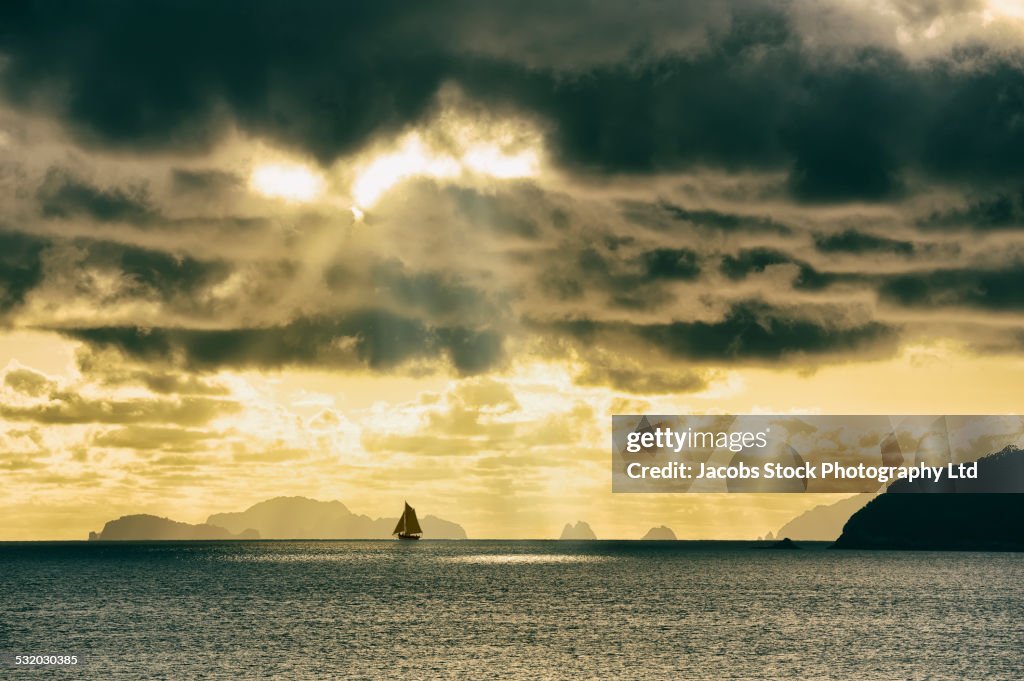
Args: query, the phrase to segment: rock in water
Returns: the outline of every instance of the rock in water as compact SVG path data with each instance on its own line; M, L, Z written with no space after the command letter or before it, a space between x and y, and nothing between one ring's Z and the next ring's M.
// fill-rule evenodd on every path
M588 524L583 521L578 521L575 526L570 524L566 524L560 537L561 540L597 540L596 536Z
M764 548L776 550L800 550L802 547L793 542L788 536Z
M672 529L663 525L661 526L651 528L644 536L641 540L648 541L673 541L678 539Z

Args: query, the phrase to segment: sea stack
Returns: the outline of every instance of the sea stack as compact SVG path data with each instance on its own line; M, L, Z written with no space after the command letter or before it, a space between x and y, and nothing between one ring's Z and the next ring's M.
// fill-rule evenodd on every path
M579 521L574 525L570 524L566 524L560 537L561 540L596 540L597 538L590 526L585 521Z
M665 525L651 528L642 538L643 541L675 541L677 538L673 530Z

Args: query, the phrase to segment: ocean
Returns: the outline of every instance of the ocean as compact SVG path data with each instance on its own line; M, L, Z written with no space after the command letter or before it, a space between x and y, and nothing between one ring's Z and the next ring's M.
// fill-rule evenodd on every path
M0 650L9 655L80 655L81 663L68 677L89 679L132 678L408 678L937 679L1020 679L1024 668L1024 553L840 552L810 543L801 551L760 550L742 542L395 541L88 543L0 543ZM0 677L20 677L19 670L6 667Z

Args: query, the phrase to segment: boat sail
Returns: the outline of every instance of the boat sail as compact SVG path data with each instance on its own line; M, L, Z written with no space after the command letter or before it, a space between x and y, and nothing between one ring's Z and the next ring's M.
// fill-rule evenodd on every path
M420 526L414 509L406 501L403 513L398 522L392 534L397 535L400 540L419 540L422 534L422 530Z

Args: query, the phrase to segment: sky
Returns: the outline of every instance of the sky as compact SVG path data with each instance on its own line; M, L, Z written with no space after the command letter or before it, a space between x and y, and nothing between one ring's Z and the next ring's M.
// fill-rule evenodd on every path
M471 538L554 537L567 522L587 521L600 538L635 538L664 523L681 538L755 538L809 508L841 496L611 494L610 415L619 413L1001 414L1019 412L1024 361L1024 4L1013 0L747 0L735 2L304 2L94 2L5 2L0 13L0 539L78 539L124 513L151 513L193 523L279 495L341 500L357 514L396 516L403 502L462 525Z

